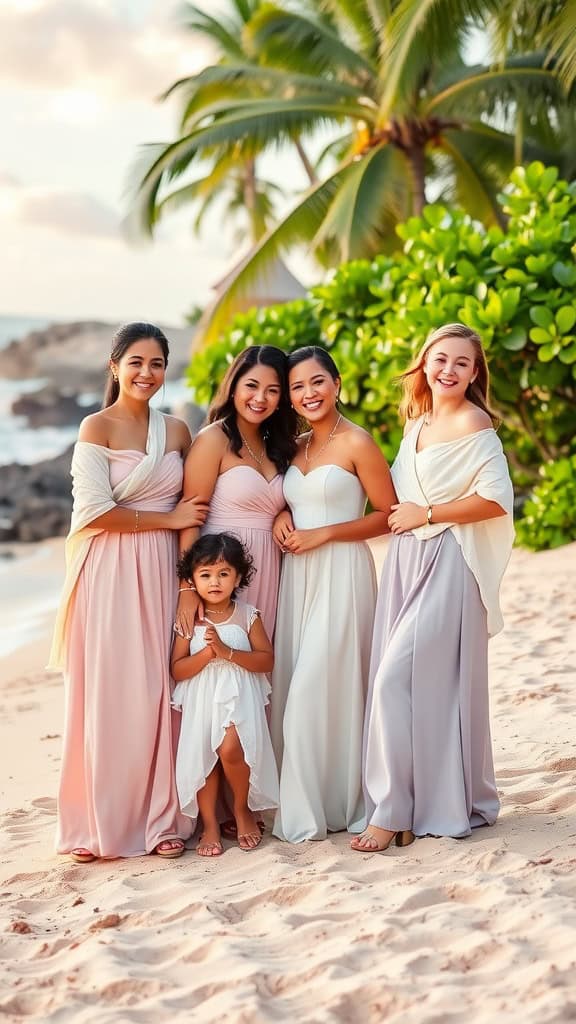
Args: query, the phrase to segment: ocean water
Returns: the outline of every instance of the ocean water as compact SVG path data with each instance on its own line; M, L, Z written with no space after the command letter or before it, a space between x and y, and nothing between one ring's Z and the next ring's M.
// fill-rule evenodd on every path
M11 404L18 396L38 390L46 381L42 379L12 380L1 377L1 355L0 351L0 466L12 463L31 464L54 457L67 449L76 439L78 427L45 427L37 429L28 428L26 418L14 416L11 412ZM31 331L45 329L50 323L63 322L67 319L31 317L0 316L0 350L14 340L22 338ZM191 397L184 380L175 382L168 382L153 400L153 404L172 410ZM99 400L101 396L86 394L78 399L87 405Z

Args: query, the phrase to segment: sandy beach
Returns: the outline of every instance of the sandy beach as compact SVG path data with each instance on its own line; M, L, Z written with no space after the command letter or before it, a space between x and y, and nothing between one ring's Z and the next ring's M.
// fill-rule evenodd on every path
M265 1022L487 1022L500 1020L548 1024L576 1019L576 753L574 746L576 699L576 545L537 555L516 549L502 589L506 630L491 642L491 687L494 748L502 811L495 828L477 830L469 840L423 838L407 849L372 855L349 852L347 835L333 835L328 841L290 846L267 837L259 850L247 855L228 841L224 857L210 862L190 853L171 863L153 857L76 866L52 851L62 723L61 677L44 671L54 606L63 568L63 542L50 540L1 561L1 621L5 642L0 663L0 744L3 766L1 789L0 1020L85 1024L174 1021ZM384 545L374 545L380 561Z

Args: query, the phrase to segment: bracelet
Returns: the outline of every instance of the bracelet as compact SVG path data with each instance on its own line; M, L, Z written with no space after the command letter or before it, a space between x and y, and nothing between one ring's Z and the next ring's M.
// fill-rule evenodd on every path
M139 510L135 510L135 526L133 532L138 532L139 526Z
M234 653L234 649L230 647L230 653L227 660L232 662L232 658Z
M432 523L432 518L433 510L432 505L428 505L426 515L426 521L427 525L431 525Z

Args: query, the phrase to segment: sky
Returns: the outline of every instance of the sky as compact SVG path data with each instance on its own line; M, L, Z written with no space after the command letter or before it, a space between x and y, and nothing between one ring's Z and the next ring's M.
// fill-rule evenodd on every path
M213 217L200 240L191 233L192 212L182 211L162 225L154 243L128 241L123 223L128 209L127 182L141 144L173 140L177 131L178 109L176 102L159 103L158 97L178 77L195 72L210 61L211 52L179 24L180 3L169 0L0 0L0 300L0 315L45 316L50 318L118 320L147 319L178 326L193 305L205 305L212 287L239 255L232 240L233 233ZM203 5L214 13L223 0L205 0Z

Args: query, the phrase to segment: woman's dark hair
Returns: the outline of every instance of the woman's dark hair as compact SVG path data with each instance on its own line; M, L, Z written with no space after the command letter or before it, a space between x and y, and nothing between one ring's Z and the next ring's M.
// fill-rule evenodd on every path
M262 439L269 459L274 463L279 473L286 471L296 452L297 418L289 402L287 376L287 357L283 351L273 346L264 345L247 347L234 359L219 387L218 391L209 407L207 419L208 423L220 421L223 430L229 440L231 450L238 456L243 443L238 429L234 401L234 393L239 380L249 372L253 366L262 365L269 367L276 372L280 386L280 401L276 411L261 424Z
M150 339L158 342L164 357L165 368L168 364L169 346L166 337L160 328L150 323L144 322L130 322L120 327L113 336L110 357L111 362L118 363L131 346L137 341ZM119 385L113 374L112 367L108 366L108 374L102 406L103 410L115 402L119 394Z
M177 565L177 574L180 579L191 580L194 572L203 565L210 565L220 561L226 561L240 576L240 581L237 585L237 589L245 587L249 584L255 572L252 558L237 537L228 533L206 534L198 540L182 554ZM233 595L237 592L235 588Z
M287 362L287 372L302 362L312 359L318 362L323 368L335 380L340 379L341 376L333 359L329 353L323 348L319 346L311 345L294 350L288 357Z

